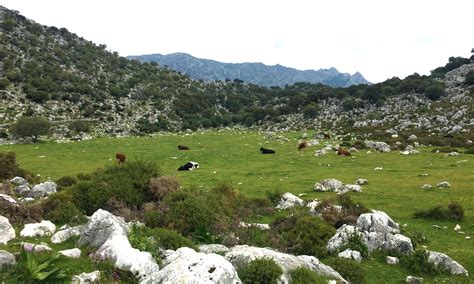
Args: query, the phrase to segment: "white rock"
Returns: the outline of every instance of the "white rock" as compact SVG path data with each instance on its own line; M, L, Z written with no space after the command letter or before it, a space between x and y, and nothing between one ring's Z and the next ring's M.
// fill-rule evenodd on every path
M0 250L0 272L3 271L4 268L14 265L16 263L15 256L12 254L4 250Z
M312 201L307 204L306 207L310 208L310 212L315 212L316 207L320 204L320 200L319 202L318 199L316 199Z
M407 282L405 283L414 284L422 284L424 280L421 277L407 276L405 281Z
M418 139L416 135L413 134L408 137L408 141L414 141Z
M200 252L205 253L215 253L219 254L228 252L229 250L229 248L223 245L219 244L209 244L205 245L199 245L198 247Z
M85 227L84 225L79 225L81 226L72 227L68 227L55 233L51 238L51 242L55 244L61 243L72 237L76 236L80 236Z
M13 178L9 181L12 183L18 186L19 185L23 185L28 184L28 181L25 179L21 177L17 176Z
M25 251L43 252L48 251L52 251L52 250L47 244L43 243L39 244L35 244L27 242L22 242L21 245Z
M442 188L449 188L451 186L449 182L445 181L439 183L438 182L437 187Z
M338 191L342 188L343 184L342 182L336 179L331 179L326 179L320 182L315 184L314 189L316 191L323 191L321 192L330 191L336 192Z
M461 154L457 152L452 152L448 153L448 156L460 156Z
M450 257L443 253L431 251L427 251L428 253L428 262L430 262L446 270L450 273L454 275L463 275L468 276L468 271L461 265L457 262L451 259Z
M8 242L16 237L16 234L14 229L7 218L3 216L0 216L0 244L2 244L6 245Z
M432 189L433 187L433 186L429 184L425 184L421 186L421 189Z
M285 209L296 206L300 206L304 205L304 201L300 198L288 192L287 192L282 195L282 196L279 203L276 207L278 209Z
M78 275L73 276L72 281L71 279L71 284L88 284L98 282L100 279L100 271L97 271L99 270L88 273L82 273Z
M355 153L359 152L356 148L352 147L347 150L351 153Z
M12 205L17 206L18 206L18 205L17 201L10 196L9 195L1 194L0 195L0 199L5 201Z
M32 197L35 198L47 196L49 195L57 192L57 185L55 182L51 181L46 181L48 182L41 183L34 186L28 193L28 197Z
M362 231L373 232L389 233L396 234L400 232L399 225L392 220L385 212L374 210L372 210L372 213L365 213L360 215L357 221L356 226L358 228Z
M399 263L399 259L395 257L389 256L387 256L386 259L386 263L390 265L395 265Z
M454 226L454 231L460 231L461 230L461 226L458 224L456 224L455 228Z
M217 254L210 254L195 252L192 248L183 247L171 253L168 252L166 258L163 259L163 269L157 273L156 277L152 279L154 283L242 283L233 265L222 256Z
M384 168L380 167L375 167L374 170L382 170Z
M345 184L340 191L342 193L346 193L351 191L356 192L362 192L362 187L359 185L349 184Z
M40 237L54 234L56 227L53 223L49 221L44 220L39 223L36 223L26 224L20 234L21 237Z
M364 185L368 184L368 181L369 180L360 178L358 179L354 182L358 185Z
M321 275L333 277L342 281L346 281L340 275L331 268L320 263L315 257L309 256L297 256L281 253L268 248L262 248L245 245L239 245L231 248L230 251L225 254L225 258L233 264L236 269L239 269L255 259L266 258L271 259L282 268L283 274L279 279L281 283L289 283L289 273L293 270L299 267L306 267Z
M239 225L239 227L248 228L257 228L261 230L269 230L270 228L269 224L254 223L250 223L240 222Z
M371 141L366 140L364 142L367 147L370 148L374 149L380 152L384 152L387 153L391 151L390 146L386 143L385 142Z
M77 248L72 248L74 249L62 250L57 252L63 255L70 258L79 258L81 255L81 250Z
M338 256L340 258L344 258L354 260L357 262L361 262L362 261L362 257L360 252L355 250L347 249L344 251L339 253Z

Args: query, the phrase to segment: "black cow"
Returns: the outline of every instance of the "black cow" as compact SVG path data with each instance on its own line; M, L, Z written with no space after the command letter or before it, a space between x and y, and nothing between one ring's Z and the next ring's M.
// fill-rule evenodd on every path
M275 151L270 149L268 149L261 147L260 150L262 154L275 154Z
M178 171L190 171L196 169L200 168L199 167L199 164L196 162L187 162L187 163L183 165L178 168Z

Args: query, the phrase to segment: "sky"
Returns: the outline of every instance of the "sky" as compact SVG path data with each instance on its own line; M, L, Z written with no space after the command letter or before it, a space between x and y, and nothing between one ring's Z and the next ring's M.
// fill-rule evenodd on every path
M414 73L427 74L432 70L447 63L449 57L454 56L470 57L474 42L474 0L282 0L58 0L0 0L0 5L19 11L23 15L43 25L62 27L98 44L105 44L110 51L117 51L121 56L157 53L166 54L178 52L185 52L197 57L232 63L249 62L261 62L268 65L277 64L303 70L335 67L340 72L354 73L358 70L369 81L375 83L394 77L403 78Z

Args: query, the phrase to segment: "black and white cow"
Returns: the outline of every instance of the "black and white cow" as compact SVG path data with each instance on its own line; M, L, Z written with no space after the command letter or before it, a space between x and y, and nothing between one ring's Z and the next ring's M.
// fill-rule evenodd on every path
M270 149L268 149L261 147L260 150L262 154L275 154L275 151Z
M187 163L183 165L178 168L178 171L190 171L196 169L200 168L199 167L199 164L196 162L187 162Z

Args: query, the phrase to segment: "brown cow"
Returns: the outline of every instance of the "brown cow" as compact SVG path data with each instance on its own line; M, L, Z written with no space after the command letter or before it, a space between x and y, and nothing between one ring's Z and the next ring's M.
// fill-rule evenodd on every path
M116 155L115 156L118 163L125 163L126 158L125 154L121 153L116 153Z
M178 145L178 149L181 150L189 150L189 147L188 147L184 145Z
M338 150L337 154L341 156L351 156L351 153L347 150L343 148L340 147Z
M308 147L308 143L306 142L303 142L299 143L298 147L298 151L299 151Z

